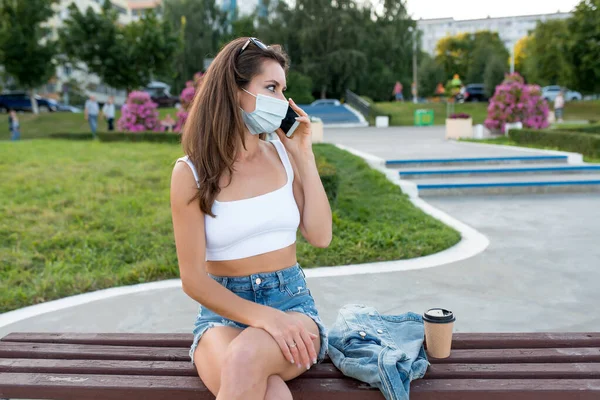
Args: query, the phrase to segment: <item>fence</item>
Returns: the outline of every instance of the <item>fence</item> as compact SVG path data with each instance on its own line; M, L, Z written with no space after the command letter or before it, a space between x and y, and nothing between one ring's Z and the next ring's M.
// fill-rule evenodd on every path
M371 107L369 103L356 94L349 90L346 90L346 95L345 99L347 104L348 104L357 110L368 120L371 112Z

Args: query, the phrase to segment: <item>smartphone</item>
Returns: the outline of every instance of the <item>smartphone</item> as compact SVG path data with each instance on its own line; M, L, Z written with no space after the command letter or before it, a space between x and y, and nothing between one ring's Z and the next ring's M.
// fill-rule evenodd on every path
M301 122L296 121L295 118L300 116L292 109L291 105L288 105L288 107L286 115L282 121L280 127L284 133L288 138L292 136L294 132L297 128Z

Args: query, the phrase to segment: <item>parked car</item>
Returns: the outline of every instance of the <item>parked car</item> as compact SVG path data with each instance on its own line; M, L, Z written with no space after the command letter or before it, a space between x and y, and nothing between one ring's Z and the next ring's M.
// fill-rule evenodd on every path
M74 106L63 104L65 103L57 103L57 110L55 111L64 112L81 113L83 112L82 109Z
M32 110L30 95L25 92L11 92L9 93L0 94L0 113L4 113L11 109L18 111L26 111L31 112ZM51 99L47 99L35 94L40 112L53 112L58 110L57 102Z
M470 102L489 101L488 97L485 93L485 88L484 84L468 84L462 88L460 92L456 96L456 100L459 102Z
M320 99L314 101L309 105L312 106L340 106L341 104L339 100L333 99Z
M158 104L158 107L178 107L180 105L180 101L179 97L171 95L169 91L169 86L158 82L153 82L143 89L146 93L150 94L152 101Z
M566 88L562 88L558 85L549 85L551 86L546 86L542 88L542 96L545 100L549 102L553 102L560 91L563 90L565 101L572 101L581 100L584 98L580 92L570 90Z

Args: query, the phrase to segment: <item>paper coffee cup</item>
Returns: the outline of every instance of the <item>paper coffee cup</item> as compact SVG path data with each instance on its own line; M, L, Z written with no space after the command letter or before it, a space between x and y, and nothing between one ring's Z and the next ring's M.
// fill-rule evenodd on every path
M423 316L426 343L428 355L434 358L446 358L450 356L452 339L452 335L455 318L452 312L448 310L440 308L432 308L425 312Z

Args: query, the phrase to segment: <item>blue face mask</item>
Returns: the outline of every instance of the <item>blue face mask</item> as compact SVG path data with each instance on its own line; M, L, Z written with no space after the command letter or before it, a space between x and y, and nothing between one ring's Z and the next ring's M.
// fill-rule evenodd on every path
M240 108L242 112L243 119L251 134L272 133L278 128L279 128L283 119L286 115L289 103L285 101L261 94L255 95L242 88L247 93L255 97L256 97L256 106L254 111L249 113Z

